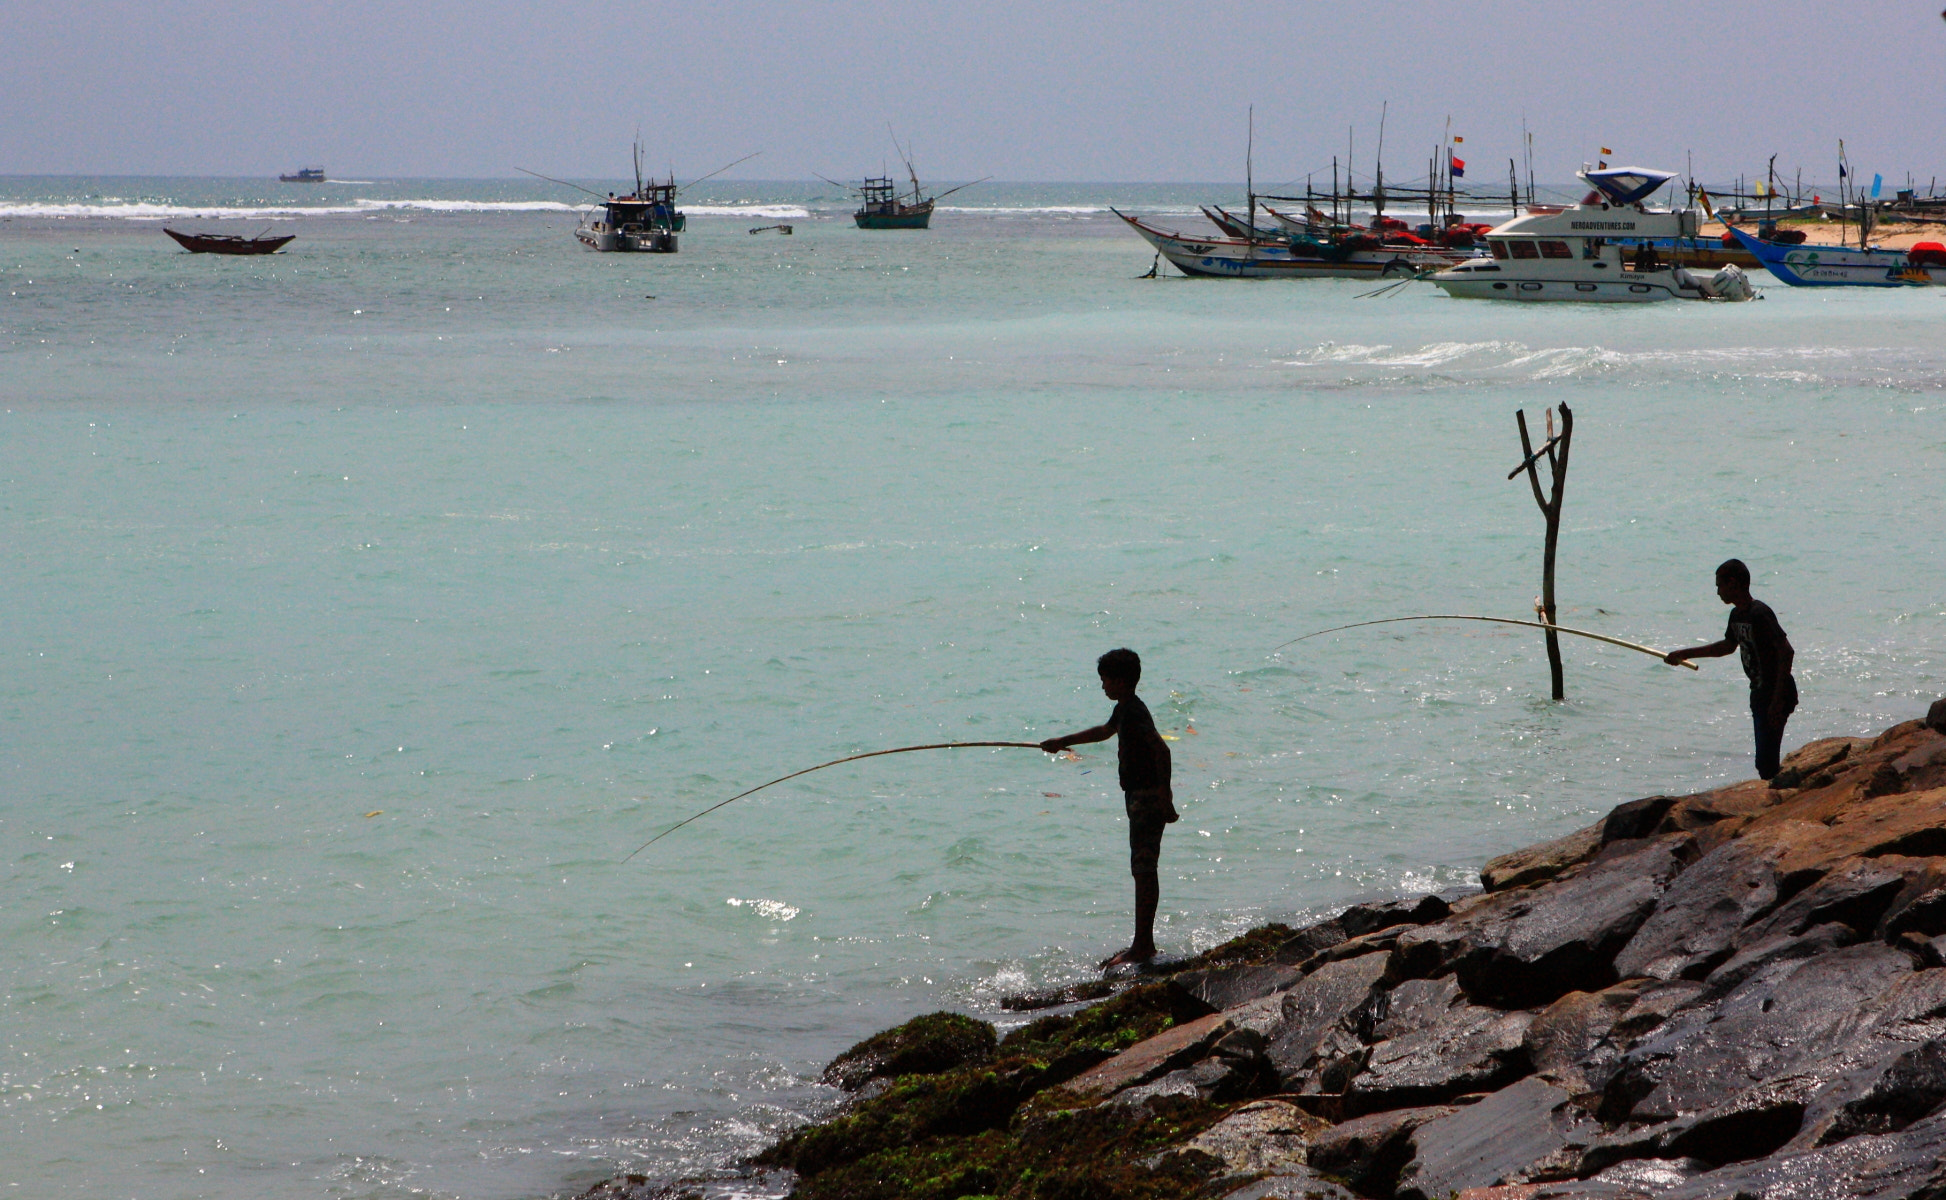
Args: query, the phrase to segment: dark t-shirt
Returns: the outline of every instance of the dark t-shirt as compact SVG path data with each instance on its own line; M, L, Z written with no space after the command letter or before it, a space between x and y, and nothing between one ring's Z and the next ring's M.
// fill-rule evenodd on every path
M1138 697L1119 702L1105 725L1117 734L1120 784L1124 791L1141 791L1161 788L1168 783L1167 776L1158 770L1156 747L1163 742L1149 710Z
M1791 676L1778 672L1778 665L1787 636L1772 609L1762 602L1754 599L1748 606L1732 609L1724 637L1737 645L1744 671L1749 679L1753 698L1768 698L1771 693L1765 682L1786 688L1794 694L1795 686Z

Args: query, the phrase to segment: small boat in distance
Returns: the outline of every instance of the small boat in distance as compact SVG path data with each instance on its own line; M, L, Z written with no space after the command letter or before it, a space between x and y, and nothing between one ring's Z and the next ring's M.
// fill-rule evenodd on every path
M182 233L165 227L164 232L191 253L209 253L229 255L264 255L274 253L293 239L294 235L244 237L232 234L209 234L199 235Z
M291 174L280 174L279 181L287 183L322 183L327 181L324 167L304 167Z
M686 229L686 215L676 209L678 187L672 172L666 181L645 180L642 170L642 149L638 140L631 149L635 175L635 189L630 195L602 194L569 182L516 167L520 172L597 197L599 217L590 221L590 212L574 230L574 237L589 249L606 252L678 253L678 234ZM752 153L683 186L693 186L757 156Z
M925 196L908 150L899 146L894 135L894 145L906 167L911 186L910 197L901 197L897 183L888 175L865 178L859 185L853 186L820 176L825 182L859 193L862 206L853 214L857 228L874 230L897 229L927 229L937 201L959 190L986 181L989 177L963 184L933 196Z

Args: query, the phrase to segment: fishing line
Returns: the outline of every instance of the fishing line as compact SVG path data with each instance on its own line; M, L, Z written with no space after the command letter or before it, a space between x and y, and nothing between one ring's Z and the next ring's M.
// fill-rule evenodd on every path
M774 785L805 774L833 766L868 758L917 751L966 748L1016 748L1041 749L1040 743L1005 741L973 741L915 745L868 752L835 759L785 775L758 785L698 812L650 839L621 861L625 863L658 841L686 825L735 801Z
M1665 658L1665 651L1601 634L1569 627L1498 617L1462 614L1427 614L1366 621L1321 630L1292 639L1273 648L1272 654L1286 646L1321 635L1360 627L1409 621L1434 620L1466 620L1507 624L1575 635L1634 650L1661 659ZM1685 661L1678 665L1694 670L1700 670L1693 662Z

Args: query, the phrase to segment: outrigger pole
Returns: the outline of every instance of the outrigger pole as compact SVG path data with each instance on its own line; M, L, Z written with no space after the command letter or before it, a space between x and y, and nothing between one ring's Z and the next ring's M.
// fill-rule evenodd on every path
M1023 748L1039 750L1041 744L1032 742L996 741L973 741L915 745L868 752L836 759L797 771L760 784L690 816L650 839L621 861L625 863L658 841L686 825L735 801L774 785L802 775L833 766L873 757L928 750L968 748Z
M1359 622L1317 631L1292 639L1273 648L1272 652L1304 640L1330 633L1368 626L1409 621L1436 620L1468 620L1513 625L1575 635L1634 650L1661 659L1665 657L1665 652L1651 647L1588 631L1563 626L1499 617L1463 614L1425 614ZM1694 663L1686 660L1679 665L1695 670L1699 670Z

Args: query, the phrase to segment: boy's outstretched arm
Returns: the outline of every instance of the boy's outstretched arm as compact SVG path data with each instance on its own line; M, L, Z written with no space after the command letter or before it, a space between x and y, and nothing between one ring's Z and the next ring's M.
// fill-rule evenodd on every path
M1042 741L1039 747L1049 754L1058 753L1073 745L1104 741L1113 736L1115 731L1107 725L1099 725L1075 733Z
M1738 648L1733 640L1727 638L1704 646L1675 650L1664 656L1665 664L1676 665L1689 659L1701 657L1723 657L1732 653Z

